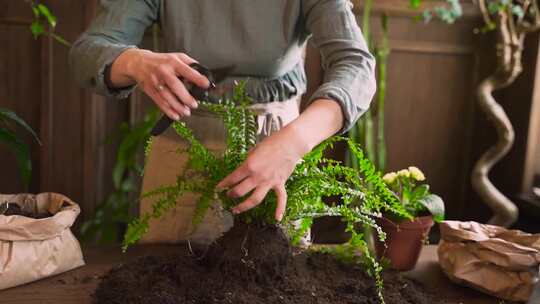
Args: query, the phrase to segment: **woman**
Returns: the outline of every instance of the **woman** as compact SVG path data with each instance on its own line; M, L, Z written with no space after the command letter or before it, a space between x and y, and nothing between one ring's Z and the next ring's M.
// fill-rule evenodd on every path
M233 76L229 81L248 77L247 91L256 103L253 108L259 113L259 123L271 126L259 129L266 138L255 147L242 165L218 184L218 190L228 189L228 196L237 197L250 196L231 211L237 215L258 205L270 190L275 191L278 201L275 213L276 220L281 220L286 206L287 196L284 185L299 159L323 140L337 133L347 131L368 107L375 90L374 71L375 60L369 53L352 11L352 5L346 0L102 0L102 10L88 31L81 36L71 50L70 61L76 78L86 87L108 96L126 97L137 84L170 119L192 121L198 119L197 103L177 77L183 78L201 87L209 87L209 80L189 67L190 63L197 61L211 68L234 66ZM298 101L306 87L302 56L308 37L320 51L325 72L323 83L309 99L308 107L298 116ZM175 177L179 169L172 158L151 155L146 170L143 188L150 188ZM176 210L155 239L174 241L187 237L190 228L181 223L190 222L186 216L195 207L191 206L183 211ZM158 21L163 31L167 53L157 53L137 48L147 27ZM174 146L169 136L168 144L162 143L162 148L154 148L152 154L161 153ZM193 128L200 128L200 124L194 123Z

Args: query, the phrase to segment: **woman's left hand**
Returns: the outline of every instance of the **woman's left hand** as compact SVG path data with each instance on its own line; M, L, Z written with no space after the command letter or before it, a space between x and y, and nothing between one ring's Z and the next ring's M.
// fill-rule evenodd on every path
M252 192L245 201L233 208L232 213L238 214L248 210L260 204L270 190L274 190L277 197L277 206L275 214L276 221L281 221L285 211L287 200L287 194L285 188L285 183L292 173L299 160L314 147L322 141L339 131L343 124L344 118L339 104L333 100L325 99L320 99L314 101L298 118L276 133L265 139L252 150L243 164L219 183L216 187L218 191L229 189L228 196L235 198L240 198Z
M233 214L238 214L254 208L262 202L270 190L275 191L277 199L277 207L275 213L275 220L281 221L285 211L287 199L287 194L285 188L285 183L292 173L297 163L307 151L302 145L302 141L291 126L285 128L265 139L252 150L243 164L229 175L217 185L217 190L220 191L227 189L231 189L227 192L228 197L239 198L244 196L251 192L251 195L244 201L232 209Z

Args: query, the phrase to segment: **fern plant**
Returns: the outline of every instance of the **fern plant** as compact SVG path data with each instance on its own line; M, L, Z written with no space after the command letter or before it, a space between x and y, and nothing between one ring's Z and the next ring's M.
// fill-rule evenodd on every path
M410 216L386 185L379 173L353 140L336 136L325 141L305 156L297 166L286 184L288 196L286 214L282 222L291 235L294 242L309 229L315 218L326 216L340 216L347 224L347 230L353 235L348 245L351 250L363 252L364 260L370 264L370 271L375 277L379 286L383 287L380 275L381 267L371 254L362 233L361 227L367 225L378 231L380 239L384 240L385 236L374 220L384 212L407 218ZM189 155L187 169L180 173L175 184L164 186L144 194L142 198L153 198L154 202L152 211L142 215L128 226L123 245L123 249L137 242L149 228L149 223L152 218L159 218L166 212L174 208L179 198L187 192L200 194L193 220L194 226L200 222L213 201L218 200L222 203L223 208L227 210L238 204L239 200L229 198L224 192L215 192L215 187L225 177L237 168L246 159L249 149L255 145L257 127L254 114L248 108L251 101L245 93L244 84L240 84L236 88L232 99L224 101L220 104L201 103L201 107L206 109L222 118L227 130L226 150L220 155L214 155L196 139L191 130L182 122L176 122L173 126L177 133L189 143L188 151L179 151ZM274 218L274 212L277 202L276 195L272 191L260 206L238 216L236 220L247 223L268 224L277 224ZM345 166L341 162L324 157L324 151L339 141L345 141L358 161L358 170ZM323 197L340 197L340 202L333 205L325 204ZM291 225L299 220L302 225Z

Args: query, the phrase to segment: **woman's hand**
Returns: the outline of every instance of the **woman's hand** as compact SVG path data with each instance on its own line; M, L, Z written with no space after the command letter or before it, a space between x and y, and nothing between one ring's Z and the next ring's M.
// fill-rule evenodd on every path
M253 208L262 202L270 190L275 191L277 198L277 207L275 213L275 219L280 222L285 212L287 198L287 194L285 188L285 184L287 180L292 173L297 163L305 153L307 149L293 129L287 127L265 139L260 143L249 153L248 157L242 165L217 185L217 190L220 191L227 189L231 189L227 192L228 197L239 198L244 196L251 192L251 195L243 202L232 209L233 214L238 214Z
M277 207L275 213L276 220L281 221L286 210L287 196L285 188L285 183L292 173L299 160L314 147L324 140L339 131L343 124L343 116L340 105L332 100L320 99L315 101L295 120L281 130L262 141L250 152L245 162L217 185L216 190L220 191L230 189L227 193L230 197L239 198L244 196L251 192L251 194L245 201L233 208L232 213L238 214L253 208L260 204L270 190L275 191L277 198Z
M191 110L197 108L198 104L196 100L191 96L184 84L179 78L180 77L202 88L207 88L210 84L209 80L194 69L188 66L196 61L183 53L155 53L147 50L133 49L129 49L120 55L114 62L111 69L111 82L117 87L125 87L137 83L142 89L168 117L174 120L178 120L184 116L190 116Z

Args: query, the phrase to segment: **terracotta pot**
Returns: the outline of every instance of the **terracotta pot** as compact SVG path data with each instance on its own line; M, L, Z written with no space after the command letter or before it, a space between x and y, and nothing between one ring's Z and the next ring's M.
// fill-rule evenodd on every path
M417 262L424 243L428 235L431 228L434 224L432 216L423 216L413 220L409 220L396 223L384 217L377 219L378 224L386 234L386 243L376 241L376 248L379 258L384 257L390 260L391 265L395 270L405 271L413 269Z

